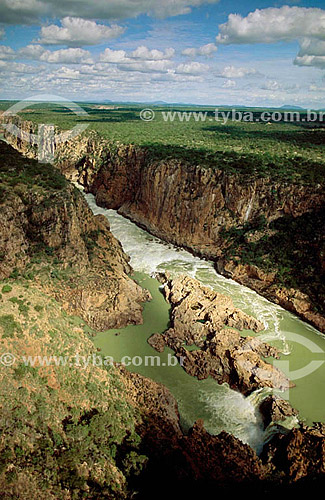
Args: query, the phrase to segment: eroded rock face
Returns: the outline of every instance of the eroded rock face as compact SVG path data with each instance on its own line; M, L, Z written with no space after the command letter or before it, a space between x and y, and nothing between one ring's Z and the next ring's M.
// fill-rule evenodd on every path
M149 160L144 150L133 146L118 145L114 153L100 153L106 149L100 140L91 137L86 146L79 147L79 159L76 163L78 172L68 162L68 176L76 176L87 190L94 194L99 205L115 209L153 234L169 242L189 249L196 254L217 261L219 272L253 289L270 300L295 313L323 332L325 331L324 312L324 303L317 293L307 285L300 290L283 285L273 270L266 272L256 265L239 263L223 258L227 248L227 241L222 232L250 222L262 214L268 223L283 217L295 218L324 206L325 202L325 191L323 185L309 186L274 181L270 179L252 179L247 183L234 174L230 175L218 169L205 169L197 165L188 165L173 159L158 162ZM322 272L324 246L307 241L305 245L315 254L315 261L319 259L318 272ZM260 237L271 237L272 230L263 231ZM92 157L96 153L102 160L101 166ZM315 304L319 304L319 311L315 310Z
M173 484L173 490L179 487L182 493L188 488L192 488L200 485L201 493L207 491L209 487L220 488L228 486L235 490L239 485L262 482L271 466L264 465L253 450L238 439L224 432L216 436L211 435L204 429L203 420L198 420L185 436L180 426L177 404L174 398L168 390L159 384L137 374L130 373L121 367L120 371L129 396L130 403L137 407L142 417L142 423L138 426L137 431L142 438L141 451L150 457L144 477L144 483L139 488L141 492L150 491L159 484L159 492L166 491ZM166 484L161 481L162 476L169 479Z
M315 310L315 300L311 300L308 294L294 288L289 288L282 286L278 286L275 279L275 273L265 273L256 266L240 264L231 260L219 259L217 265L217 269L219 273L238 282L239 283L255 290L261 295L278 304L285 309L299 316L304 320L311 324L322 332L325 332L325 320L324 315Z
M154 348L157 352L161 353L164 352L165 346L166 345L165 342L163 335L159 334L160 333L156 333L152 335L151 335L149 339L148 340L149 345Z
M265 448L263 452L263 461L266 463L272 463L277 470L283 471L288 482L295 482L302 479L307 479L312 481L314 479L325 479L325 424L317 423L310 427L301 425L299 429L295 428L286 434L278 434Z
M281 371L264 361L262 357L278 357L277 350L255 337L243 337L239 332L243 330L251 330L258 333L265 327L260 321L235 308L230 298L202 285L196 280L186 276L180 276L172 280L168 280L163 289L166 299L171 305L171 327L163 335L155 334L147 341L158 351L162 352L164 344L173 349L177 357L182 360L183 367L187 373L200 379L212 377L220 383L226 382L233 388L240 390L244 394L248 394L259 387L272 387L282 390L294 386ZM188 351L188 346L195 350Z
M1 277L7 277L15 269L24 270L34 254L35 244L42 244L51 254L54 250L61 262L59 270L68 270L71 261L75 276L70 275L62 288L59 282L41 281L36 274L32 286L57 297L68 311L83 316L89 324L100 328L113 322L119 325L139 320L142 300L149 297L125 274L130 271L127 258L110 232L108 222L102 217L94 217L81 197L69 187L52 195L51 201L40 192L23 191L13 189L11 194L1 199L0 216ZM204 430L202 422L197 422L186 437L181 432L176 402L167 389L138 375L130 374L121 368L123 379L128 389L126 398L136 407L141 422L138 429L142 439L140 451L148 452L150 467L144 478L145 483L153 479L156 487L161 488L162 476L169 489L171 478L179 480L182 487L188 483L192 489L195 480L202 487L210 482L215 487L238 484L259 485L267 477L266 490L280 478L289 482L311 477L324 477L325 430L322 424L293 430L282 436L276 436L265 450L262 462L248 446L225 433L212 437ZM259 361L254 356L277 355L268 345L259 343L257 338L242 338L236 329L249 328L260 332L261 323L234 308L230 300L221 296L191 280L182 278L176 285L169 281L165 285L166 295L172 304L174 319L171 330L162 337L164 343L188 355L202 352L206 359L206 366L199 362L193 372L208 374L214 358L218 361L214 372L219 378L234 376L234 363L243 372L236 374L235 383L240 382L242 389L248 392L257 380ZM90 370L89 377L94 376L106 384L99 403L110 410L111 401L106 371L96 368L96 375ZM75 354L80 341L82 349L92 349L88 339L74 328L78 341L69 345ZM44 351L43 340L30 328L28 334L31 340L35 336L33 347ZM61 372L56 365L47 382L52 389L58 389L56 377ZM32 497L36 489L29 493L28 484L24 479L18 484L20 495ZM20 378L12 377L15 397L19 397L19 389L23 387ZM200 350L190 354L183 346L184 342L196 345ZM90 390L87 412L95 403ZM57 400L58 408L62 410L62 404L69 392ZM252 380L247 375L253 364L256 371ZM88 373L84 370L83 383L89 384ZM36 427L30 427L36 432L35 451L39 440ZM62 346L67 340L66 332L62 332ZM4 342L16 342L16 338L6 337ZM53 345L49 337L47 345L51 352ZM123 424L133 426L135 422L131 419ZM57 271L52 260L50 264L52 272ZM26 342L26 337L18 337L21 344ZM31 399L34 391L27 391L27 397ZM42 382L42 391L47 391L47 386ZM86 402L81 395L80 406ZM53 403L53 393L48 395ZM247 372L246 362L251 363ZM10 488L16 487L11 480ZM193 365L188 361L189 371ZM272 403L272 411L277 410ZM26 393L23 398L26 405Z
M225 488L227 492L251 490L268 493L272 492L295 491L294 486L307 489L325 481L325 424L316 424L312 427L302 426L291 430L283 429L283 433L275 435L265 447L260 457L247 445L225 432L213 437L205 430L203 420L198 420L185 436L179 425L179 417L176 403L170 392L162 386L139 375L130 373L121 367L120 369L130 400L145 418L138 430L142 438L143 450L150 458L145 477L145 484L141 484L141 491L148 489L148 499L153 488L159 483L159 492L167 491L169 487L161 482L161 476L167 477L180 492L191 491L198 487L201 494L210 491L214 495ZM287 402L278 397L271 396L263 401L263 413L265 425L272 420L280 425L282 419L297 414Z
M267 469L251 448L236 438L230 435L225 432L221 432L218 436L212 436L207 433L203 426L203 422L199 420L195 424L186 437L183 438L183 443L185 450L189 457L195 457L195 463L192 462L192 473L195 479L211 482L215 481L220 484L239 484L258 481L262 481L266 475Z
M38 286L59 300L68 313L80 316L98 331L142 322L142 303L150 299L150 294L135 283L128 275L131 271L128 257L124 252L121 245L112 234L107 219L102 215L94 216L80 192L70 183L65 181L59 189L53 188L51 184L47 186L43 178L43 184L28 184L22 175L14 187L4 191L0 201L0 280L9 277L12 272L27 272L27 266ZM17 176L21 162L28 169L29 162L8 145L1 141L0 146L0 153L8 171L17 169ZM55 262L56 269L52 269L48 279L41 279L47 260ZM35 168L34 164L30 161L30 168ZM63 272L64 278L59 278Z
M131 404L137 407L141 413L143 418L142 426L138 430L143 435L150 432L154 436L155 433L162 436L165 434L164 439L167 437L174 443L183 435L180 425L178 406L174 397L166 387L150 379L138 374L130 372L120 364L118 368L120 372L128 394L129 400ZM144 422L148 419L147 424Z
M295 417L298 415L298 411L293 408L292 407L289 402L275 395L270 395L265 398L259 406L259 410L262 415L265 428L272 422L280 423L288 417Z

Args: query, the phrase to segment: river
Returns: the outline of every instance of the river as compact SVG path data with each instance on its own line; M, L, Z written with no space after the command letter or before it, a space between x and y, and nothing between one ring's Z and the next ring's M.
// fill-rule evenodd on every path
M115 361L120 361L125 356L140 356L141 360L146 356L160 356L160 366L131 366L130 369L164 384L174 394L179 406L182 426L186 431L199 417L204 420L206 429L213 434L217 434L224 429L259 451L265 442L277 429L274 425L264 431L261 417L257 409L258 404L267 393L266 389L256 391L246 398L239 393L230 389L226 384L220 385L212 379L200 381L186 374L180 366L168 366L168 360L172 358L169 348L163 354L159 354L148 345L147 340L152 333L161 333L168 327L169 307L159 289L159 283L151 277L156 271L169 271L173 276L177 273L187 274L219 292L230 296L237 307L262 321L265 326L264 332L258 334L259 338L277 347L281 353L280 361L273 361L295 382L296 387L280 396L287 398L299 412L299 419L309 423L325 420L324 382L325 378L325 336L292 314L262 297L253 291L216 273L213 263L194 256L190 253L165 242L151 235L114 211L98 207L92 194L83 194L94 214L102 214L109 220L112 233L122 244L125 251L131 258L131 265L135 271L134 277L140 284L151 292L154 300L144 305L143 324L99 333L94 339L96 346L100 348L103 355L112 356ZM290 419L284 424L290 427L296 423L295 419ZM243 333L252 335L252 331Z

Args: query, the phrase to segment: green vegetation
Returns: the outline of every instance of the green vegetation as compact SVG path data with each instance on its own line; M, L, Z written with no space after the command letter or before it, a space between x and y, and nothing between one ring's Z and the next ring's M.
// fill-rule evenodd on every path
M20 333L22 331L20 326L18 322L16 322L14 316L11 314L7 314L0 316L0 326L3 329L2 338L11 337L13 337L14 333L16 332Z
M97 252L103 256L112 254L110 235L87 220L88 212L79 192L70 185L52 165L44 165L22 157L2 141L0 172L5 198L1 204L4 213L1 242L3 243L1 263L5 263L1 270L6 279L0 283L0 354L9 353L14 357L14 364L0 363L0 399L1 403L0 426L0 491L6 493L6 498L15 498L27 490L29 498L65 498L68 491L70 499L89 498L130 499L133 494L133 483L148 462L137 429L143 418L129 396L130 388L125 387L125 376L112 365L94 365L89 359L98 354L90 338L95 331L78 316L70 316L54 298L66 303L73 302L73 289L77 287L84 289L92 283L97 291L100 279L108 280L100 275L109 269L100 263L96 269ZM80 228L74 227L76 240L70 241L69 217L80 218ZM9 256L6 245L7 222L13 220L16 224L9 234L12 251ZM87 361L87 365L81 366L74 362L76 354ZM56 359L60 362L43 363L38 359ZM92 264L88 266L88 254L92 254ZM82 241L86 242L88 253L84 249ZM84 267L78 268L83 259ZM29 355L34 362L28 363Z
M15 258L15 263L9 276L10 280L33 281L37 278L47 282L51 279L60 281L68 279L72 273L71 266L66 266L64 262L57 257L57 247L48 245L48 235L51 231L51 225L58 219L58 232L60 236L60 219L58 214L62 213L64 220L65 214L69 217L74 208L74 204L81 195L53 165L40 164L34 160L24 158L8 145L1 141L0 146L0 184L6 194L0 205L18 208L17 219L17 225L22 219L25 233L25 237L28 242L21 254L10 255ZM28 314L28 307L15 297L11 300L17 303L21 314ZM2 289L2 293L9 293L12 289L11 284L5 284ZM8 256L5 251L1 248L0 262L5 262ZM44 215L48 206L53 210L48 210L48 215ZM91 235L89 235L89 246L91 243Z
M58 304L35 288L26 289L16 282L13 286L15 297L6 300L1 309L7 313L0 316L0 352L10 352L17 359L12 366L0 366L0 396L2 407L0 418L0 431L2 438L0 446L0 491L13 492L26 487L31 498L43 498L43 492L47 491L51 498L64 498L64 492L68 490L72 498L130 498L129 486L146 464L148 458L139 451L141 440L135 429L141 418L136 409L128 403L127 390L119 372L111 365L92 365L81 368L73 361L76 353L83 359L97 354L91 340L79 330L88 328L81 319L71 318L62 312ZM25 317L23 326L18 323L16 305L29 301L34 311L38 311L46 307L47 315ZM63 360L68 359L68 363L45 365L39 362L26 364L26 359L37 359L38 356ZM16 493L10 493L13 499Z
M1 148L0 175L0 203L12 190L21 196L22 200L26 202L34 190L47 196L43 203L43 208L46 208L46 203L50 204L51 196L57 191L63 190L68 184L64 176L55 168L51 165L38 163L36 160L26 159L19 155L2 143Z
M17 304L19 313L25 316L28 316L29 307L27 303L26 305L26 299L20 299L16 297L13 297L9 299L13 304Z
M313 303L323 315L325 311L325 284L323 280L325 248L325 208L297 217L285 216L269 223L261 216L250 222L227 230L223 230L222 234L227 242L227 248L224 253L225 257L239 262L243 264L252 264L267 272L275 272L276 283L289 287L297 288L306 293L313 299Z
M99 246L97 242L99 235L101 231L99 230L95 230L87 233L84 233L81 235L84 241L90 257L91 257L95 248Z
M225 124L221 121L215 121L215 110L211 107L154 107L155 119L150 122L142 121L139 114L144 105L128 106L122 104L104 105L86 103L82 105L89 117L81 117L60 106L42 104L33 106L19 116L23 119L31 121L36 125L43 123L52 123L63 129L69 129L78 123L85 122L89 124L86 134L93 131L110 142L113 150L117 142L125 144L133 144L145 149L148 153L148 157L156 160L173 159L196 165L221 169L231 173L240 173L244 178L273 176L282 180L309 183L319 182L324 179L325 167L324 145L325 141L325 128L322 122L306 122L306 112L300 112L301 121L290 123L284 121L269 123L262 122L260 118L265 109L247 109L237 110L244 113L249 111L253 113L255 122L229 121ZM208 113L204 121L192 119L188 121L165 121L162 114L169 111ZM96 167L100 166L102 158L97 158ZM229 108L220 108L219 111L230 112Z

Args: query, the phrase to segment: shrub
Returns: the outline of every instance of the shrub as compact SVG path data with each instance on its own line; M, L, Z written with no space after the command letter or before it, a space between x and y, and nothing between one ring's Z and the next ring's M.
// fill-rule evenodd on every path
M3 328L4 332L2 336L4 338L9 337L13 337L14 333L16 332L20 333L22 331L20 326L15 320L13 315L4 315L0 316L0 326Z

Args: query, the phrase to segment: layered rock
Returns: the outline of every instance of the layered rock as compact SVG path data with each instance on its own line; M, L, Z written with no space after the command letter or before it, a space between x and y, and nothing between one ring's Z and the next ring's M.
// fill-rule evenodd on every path
M82 316L93 328L100 330L132 324L142 323L142 302L150 299L150 295L133 281L128 275L131 271L128 257L124 252L120 244L111 233L108 221L104 216L94 216L83 197L53 166L39 166L33 161L28 162L9 146L0 142L0 153L3 158L2 170L4 174L0 204L0 279L6 278L13 274L29 272L40 288L45 289L61 302L68 313ZM48 261L54 261L56 268L48 271L50 279L41 280ZM29 178L28 173L29 169L35 171L35 175ZM43 170L50 169L49 174L45 177Z
M241 264L235 261L222 258L218 260L216 267L218 272L226 277L234 280L243 285L253 289L258 293L287 310L299 316L322 332L325 332L325 320L324 313L316 310L318 306L321 310L323 307L323 299L320 291L318 298L307 294L298 289L292 287L278 286L274 271L267 273L256 266L248 264Z
M245 478L259 478L262 464L251 449L228 435L212 438L198 423L187 437L181 430L176 400L165 387L139 375L130 373L120 366L106 367L86 333L88 325L74 323L64 310L81 316L89 326L101 328L141 321L141 302L149 296L127 276L131 269L121 246L110 232L107 220L102 216L94 217L81 195L50 167L48 176L34 163L21 158L12 148L0 142L2 184L0 206L1 279L6 279L5 292L1 296L0 353L9 352L14 361L6 366L1 363L0 378L1 407L0 418L1 433L0 488L3 498L76 498L85 495L89 498L130 498L140 489L145 490L155 474L158 479L164 473L181 484L183 480L192 485L210 475L213 484L217 487L228 481L230 465L240 467L236 462L245 450L246 469ZM231 451L231 458L211 475L217 460L226 448ZM209 452L201 449L203 439ZM33 362L24 364L24 356ZM96 356L96 364L88 362Z
M325 432L323 424L316 424L312 427L301 425L291 430L285 429L278 433L266 444L260 457L247 445L225 432L213 437L204 428L203 421L198 420L185 436L179 426L177 406L170 393L161 386L138 375L129 373L123 370L123 376L127 379L126 386L133 402L146 416L138 431L142 437L142 451L148 454L150 458L144 478L140 481L140 490L150 498L152 488L159 484L159 491L167 495L172 481L174 487L172 491L182 493L187 492L205 494L219 491L240 492L254 490L265 494L286 491L290 492L323 484L325 480ZM264 414L280 425L282 420L296 413L286 401L271 396L272 402L270 409L270 400L265 403ZM161 477L168 477L168 485L161 481Z
M130 373L121 367L124 384L128 391L130 400L139 410L144 418L142 423L137 427L137 431L142 437L141 451L150 457L144 480L140 480L142 494L152 495L152 488L159 484L160 492L167 492L172 483L174 493L178 492L193 491L197 486L201 493L207 492L211 487L219 489L227 487L232 490L259 483L262 489L270 468L270 464L264 465L254 450L236 438L224 432L212 437L204 428L203 420L198 420L185 436L181 429L176 401L168 390L162 386L137 374ZM162 477L169 478L167 483L162 482Z
M239 331L248 330L259 332L265 328L261 322L234 307L231 298L218 293L209 288L202 285L196 280L187 276L179 276L172 280L168 280L162 288L167 301L171 304L170 323L170 328L161 335L155 333L148 341L154 348L160 352L167 346L173 350L187 373L200 379L212 377L220 383L227 382L232 388L236 388L246 395L258 388L265 387L270 387L282 390L294 386L282 372L261 358L279 357L276 349L252 336L243 337Z

